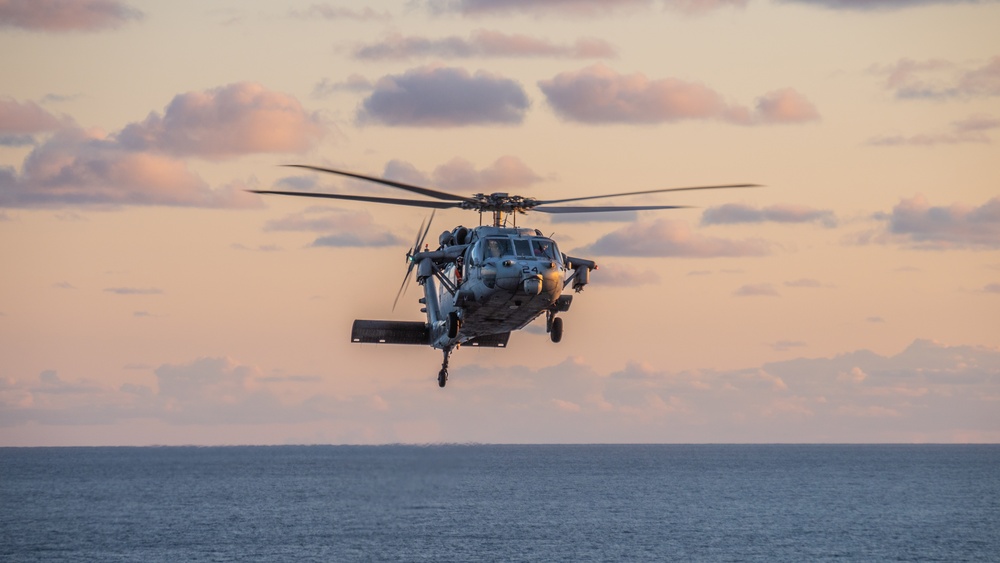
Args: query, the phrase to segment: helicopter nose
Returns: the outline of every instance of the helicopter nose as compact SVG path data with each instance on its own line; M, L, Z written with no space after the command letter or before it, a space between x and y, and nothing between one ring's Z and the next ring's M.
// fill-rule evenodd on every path
M525 278L522 284L523 290L526 295L539 295L542 290L542 275L536 275L534 276Z

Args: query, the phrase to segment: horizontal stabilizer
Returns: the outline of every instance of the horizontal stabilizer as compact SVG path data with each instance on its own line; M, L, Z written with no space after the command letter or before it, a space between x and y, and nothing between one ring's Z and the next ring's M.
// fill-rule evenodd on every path
M409 344L418 345L430 345L429 331L426 324L421 322L367 320L355 320L352 327L352 342L361 343Z
M510 332L506 332L502 333L476 337L464 343L464 345L471 346L485 347L506 348L510 336Z

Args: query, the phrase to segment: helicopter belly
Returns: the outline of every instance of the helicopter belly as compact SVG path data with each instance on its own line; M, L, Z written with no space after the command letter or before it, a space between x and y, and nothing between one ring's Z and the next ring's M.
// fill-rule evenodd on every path
M465 307L462 330L463 335L471 337L517 330L527 325L549 308L558 296L544 291L534 295L526 295L522 292L514 292L495 290L479 301Z

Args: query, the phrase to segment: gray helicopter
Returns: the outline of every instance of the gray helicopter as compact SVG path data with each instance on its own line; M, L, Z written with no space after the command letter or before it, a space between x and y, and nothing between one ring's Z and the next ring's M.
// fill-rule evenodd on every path
M427 318L426 322L379 320L355 320L352 327L351 342L426 345L443 351L444 358L438 376L438 386L444 387L448 379L448 364L451 353L461 345L506 348L511 331L522 329L544 313L546 317L546 330L552 342L560 343L563 333L563 318L557 315L569 310L574 295L562 293L569 285L577 294L589 283L590 272L599 268L594 261L562 254L554 241L539 230L516 226L516 216L529 211L557 214L679 209L687 206L665 205L591 206L551 206L555 204L614 197L682 191L756 187L755 183L660 189L550 200L541 200L503 193L479 194L467 197L376 177L322 167L295 164L289 166L374 182L431 198L435 201L342 194L265 190L249 190L253 193L336 199L438 209L455 208L478 211L480 226L471 228L460 226L440 234L437 249L431 250L425 241L435 212L419 229L413 246L406 254L408 268L392 309L407 288L411 274L415 268L417 283L423 287L424 295L419 301ZM492 213L492 225L483 225L483 213Z

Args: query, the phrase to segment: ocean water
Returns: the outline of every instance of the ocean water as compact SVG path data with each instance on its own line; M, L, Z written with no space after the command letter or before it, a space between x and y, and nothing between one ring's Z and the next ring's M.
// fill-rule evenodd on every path
M88 448L0 448L0 561L863 561L1000 561L1000 446L884 445L656 445L542 446L346 446Z

